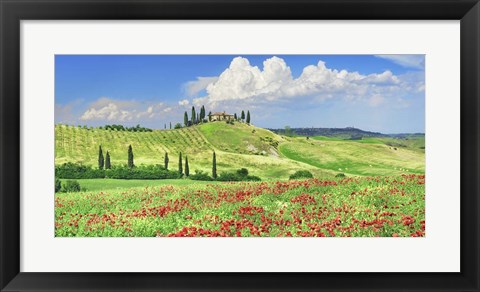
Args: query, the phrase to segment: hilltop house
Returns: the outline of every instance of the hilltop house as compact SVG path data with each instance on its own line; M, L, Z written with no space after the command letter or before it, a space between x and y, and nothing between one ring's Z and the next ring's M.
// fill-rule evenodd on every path
M234 115L228 114L224 112L217 112L213 113L209 116L209 120L212 121L232 120L234 119Z

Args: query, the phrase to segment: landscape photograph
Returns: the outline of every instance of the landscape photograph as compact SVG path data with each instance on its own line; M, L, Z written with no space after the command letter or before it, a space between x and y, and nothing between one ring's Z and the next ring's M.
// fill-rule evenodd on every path
M55 237L425 237L425 55L243 55L55 55L55 179L54 183Z

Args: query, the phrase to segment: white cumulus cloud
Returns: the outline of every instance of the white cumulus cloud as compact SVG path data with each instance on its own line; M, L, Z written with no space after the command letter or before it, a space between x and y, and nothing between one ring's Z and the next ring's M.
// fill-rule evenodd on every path
M197 94L203 90L207 88L208 85L214 82L219 78L217 77L197 77L197 79L196 80L187 82L184 86L186 92L189 96L193 96Z
M263 68L252 66L247 58L237 57L231 61L229 66L219 75L217 80L206 87L206 96L192 99L194 105L208 104L212 109L219 105L223 107L233 104L263 104L261 103L288 101L294 98L308 97L317 100L322 100L334 98L340 98L357 102L362 101L373 106L385 103L389 97L404 94L410 90L422 90L423 79L415 84L411 82L412 77L402 79L402 76L396 76L391 71L387 71L366 75L355 72L328 68L324 62L320 61L315 65L306 66L299 77L294 78L290 68L282 58L274 57L267 59L263 62Z
M119 100L106 97L102 97L91 103L86 111L80 116L80 120L87 121L103 121L118 122L141 121L148 118L148 119L159 118L161 113L167 113L171 111L171 108L166 106L163 102L155 103L147 103L143 102Z

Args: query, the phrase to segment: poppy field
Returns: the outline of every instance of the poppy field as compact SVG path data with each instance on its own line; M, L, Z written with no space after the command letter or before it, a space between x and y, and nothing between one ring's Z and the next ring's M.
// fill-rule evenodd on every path
M55 194L55 236L62 237L265 237L425 237L425 176L417 174L405 174L397 176L371 177L353 177L328 180L317 179L255 182L219 182L204 184L171 185L140 187L100 191Z

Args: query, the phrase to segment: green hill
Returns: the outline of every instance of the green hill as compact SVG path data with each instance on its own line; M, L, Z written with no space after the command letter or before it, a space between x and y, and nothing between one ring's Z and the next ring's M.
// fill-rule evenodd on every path
M151 132L133 132L97 129L87 129L73 126L55 125L55 164L61 164L67 162L74 162L93 166L97 166L98 146L102 145L104 152L109 151L111 158L112 165L127 164L127 154L128 144L133 146L135 165L148 164L164 164L164 152L168 152L170 160L169 169L178 169L178 155L181 151L183 156L188 155L191 174L200 169L211 174L212 162L212 153L215 149L217 157L217 168L219 173L235 170L243 167L248 168L251 174L259 176L264 179L272 178L286 178L297 170L308 169L318 177L331 176L332 172L323 170L311 165L279 156L275 148L276 142L284 139L267 130L240 123L232 125L221 122L215 122L186 128L170 130L155 130Z
M425 158L424 149L416 147L420 142L411 144L415 146L408 147L407 145L400 147L389 146L391 138L380 138L361 140L352 140L350 141L324 138L307 140L304 137L300 138L292 138L290 142L282 143L280 147L281 154L293 160L299 161L324 169L357 175L394 175L404 173L425 173Z
M171 130L155 130L151 132L134 132L98 129L89 129L64 125L55 125L55 164L74 162L93 166L97 165L98 146L102 145L104 152L109 151L112 165L127 164L127 147L132 144L136 165L163 164L165 152L168 152L170 160L169 169L178 169L178 154L188 155L191 173L200 170L211 173L211 162L213 150L217 155L217 168L219 173L238 169L243 167L248 168L251 174L259 176L263 179L285 179L297 170L309 170L317 177L330 177L340 172L358 175L388 175L408 172L419 173L424 172L425 164L424 150L417 147L422 142L412 141L400 147L388 145L389 140L370 140L346 141L317 137L308 140L304 137L292 138L282 136L265 129L247 125L243 123L227 124L223 122L213 122L191 127Z

